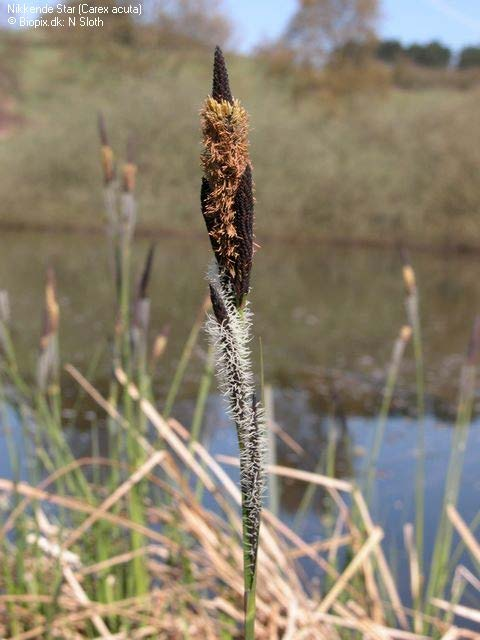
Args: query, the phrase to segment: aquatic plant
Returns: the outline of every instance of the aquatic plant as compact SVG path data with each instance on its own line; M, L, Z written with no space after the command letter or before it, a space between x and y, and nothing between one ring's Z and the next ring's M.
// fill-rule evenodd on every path
M49 383L57 383L58 379L59 358L58 351L58 342L57 337L59 321L59 306L57 301L55 273L50 267L47 271L45 290L45 302L43 326L42 334L40 340L40 352L37 365L37 381L39 389L45 392Z
M232 96L225 62L221 50L217 47L214 58L212 95L207 97L201 113L204 149L202 154L203 176L201 191L201 207L215 258L208 275L213 314L207 322L207 329L215 351L215 362L221 389L228 402L230 414L236 426L240 455L240 483L242 498L245 604L245 638L254 638L256 570L263 486L263 450L262 413L254 388L249 346L251 326L251 314L247 300L252 266L254 202L252 173L248 150L248 115L241 103Z

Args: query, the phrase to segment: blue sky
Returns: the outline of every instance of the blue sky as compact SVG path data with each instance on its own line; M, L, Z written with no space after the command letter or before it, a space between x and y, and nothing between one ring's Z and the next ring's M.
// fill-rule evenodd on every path
M438 39L453 48L458 49L467 44L480 43L480 0L382 0L381 5L382 16L379 26L380 35L384 37L398 38L405 42L417 41L421 42ZM297 0L224 0L223 4L237 25L235 43L242 50L247 51L264 38L273 38L281 33L297 5Z

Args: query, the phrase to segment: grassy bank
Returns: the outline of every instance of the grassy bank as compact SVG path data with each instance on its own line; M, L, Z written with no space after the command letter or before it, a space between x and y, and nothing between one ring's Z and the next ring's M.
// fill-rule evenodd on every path
M361 96L326 105L316 96L293 100L287 79L272 78L258 60L239 58L232 60L232 71L238 80L237 92L243 96L255 124L252 136L252 156L257 175L258 229L260 235L328 236L382 240L410 239L418 243L455 243L480 244L480 233L476 220L480 203L477 182L480 152L475 141L480 135L480 126L475 115L479 92L441 89L405 92L393 90L381 97ZM100 109L108 116L116 146L123 145L130 130L136 138L141 187L142 224L147 228L186 229L202 233L202 221L191 213L197 210L198 140L197 110L209 76L206 54L175 54L164 51L130 53L121 61L116 56L102 62L66 56L62 49L38 45L28 47L22 63L21 94L15 107L27 121L0 142L0 158L3 168L0 178L1 223L55 225L66 227L98 227L102 217L98 175L90 160L96 149L95 113Z

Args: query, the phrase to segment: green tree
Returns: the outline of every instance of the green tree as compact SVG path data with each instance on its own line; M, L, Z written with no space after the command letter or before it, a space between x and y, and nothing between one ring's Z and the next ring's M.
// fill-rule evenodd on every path
M452 54L451 50L437 41L433 41L425 45L417 44L413 44L405 50L406 56L416 64L422 66L434 68L443 68L447 67L450 61Z
M458 64L458 68L465 69L480 66L480 46L470 46L464 48L460 53Z
M386 63L391 64L395 63L400 57L404 53L404 49L400 41L393 39L388 40L383 40L378 42L375 53L376 57Z
M177 47L196 45L211 47L218 45L225 45L229 38L232 30L230 22L223 12L220 0L151 0L149 10L150 16L158 30L158 37L160 45Z
M300 0L298 9L292 18L283 37L285 46L295 52L298 61L315 66L324 65L334 51L338 50L350 42L362 43L373 39L379 11L378 0Z

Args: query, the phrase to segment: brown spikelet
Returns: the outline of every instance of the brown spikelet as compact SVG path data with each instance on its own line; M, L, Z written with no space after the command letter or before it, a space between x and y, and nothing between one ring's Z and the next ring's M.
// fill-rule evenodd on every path
M40 344L41 348L45 349L51 336L57 332L59 323L59 307L56 295L56 284L55 275L53 269L50 267L47 271L47 276L45 290L45 300L44 323Z
M165 325L160 333L156 337L153 345L152 352L152 366L154 366L164 353L168 343L168 339L170 331L170 325Z
M122 174L122 183L123 191L127 193L133 193L136 185L137 166L134 160L134 143L133 138L131 135L128 140L126 156L127 160L123 167Z
M101 151L101 158L104 177L105 184L108 184L112 182L114 178L115 174L114 167L114 157L113 150L108 146L102 146Z
M127 163L123 165L122 174L122 185L124 193L133 193L135 189L136 182L137 166L132 163Z
M248 290L252 258L253 236L253 184L249 154L248 131L248 115L240 103L231 97L227 71L221 50L217 49L215 53L213 95L207 98L201 113L204 149L201 158L204 171L201 192L202 211L206 224L215 256L220 267L229 277L232 283L238 307Z
M201 187L201 209L209 236L213 252L218 262L220 262L219 244L214 229L215 217L208 214L208 203L211 197L211 191L208 180L203 177Z
M112 182L115 176L114 161L114 156L113 151L109 143L105 121L103 115L100 113L98 117L98 127L101 146L101 160L105 184L108 184Z

